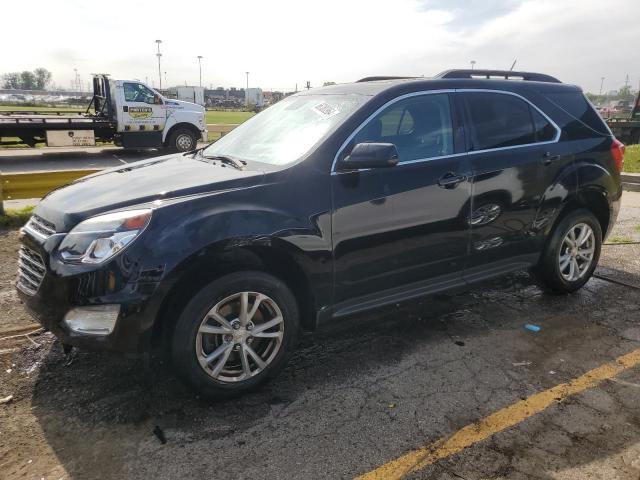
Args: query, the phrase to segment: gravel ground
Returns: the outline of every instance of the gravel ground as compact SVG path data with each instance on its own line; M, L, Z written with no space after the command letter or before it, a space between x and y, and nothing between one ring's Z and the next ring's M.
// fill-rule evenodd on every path
M300 348L283 374L260 391L232 401L209 404L185 388L163 363L81 352L64 356L58 343L48 334L0 340L0 398L13 394L12 400L0 406L0 478L102 479L247 478L349 478L368 471L407 452L441 438L482 417L530 395L575 378L590 369L640 347L640 290L594 277L578 294L565 297L546 295L522 272L463 291L399 305L354 318L302 339ZM640 368L634 368L614 379L566 400L521 423L413 475L425 479L640 479ZM0 332L22 327L30 323L12 291L18 233L0 232ZM605 246L599 274L640 286L639 245ZM640 237L634 228L640 223L639 198L629 196L614 235ZM523 329L528 322L542 327L537 333Z

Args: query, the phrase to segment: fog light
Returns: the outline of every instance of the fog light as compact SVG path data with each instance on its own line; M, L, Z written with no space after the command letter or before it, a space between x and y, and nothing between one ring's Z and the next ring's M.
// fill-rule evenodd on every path
M119 314L120 305L116 304L102 305L76 307L68 311L64 318L64 323L73 331L77 333L95 335L108 335L113 331Z

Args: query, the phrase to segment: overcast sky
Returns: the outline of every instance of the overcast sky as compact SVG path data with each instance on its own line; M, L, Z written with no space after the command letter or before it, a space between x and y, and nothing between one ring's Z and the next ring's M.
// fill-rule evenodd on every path
M145 1L32 0L27 3L4 1L0 7L2 26L0 30L0 73L42 67L52 70L54 83L69 88L76 67L86 85L90 73L108 73L119 79L135 78L159 84L155 40L162 39L162 69L170 84L198 84L198 55L202 55L203 85L244 87L246 70L250 72L250 86L286 90L302 87L308 79L314 87L325 81L346 82L370 75L432 75L450 68L467 68L474 59L478 68L508 69L516 58L516 69L544 72L598 93L601 77L605 77L605 91L621 87L627 74L634 89L640 80L640 0L329 0L313 1L271 0Z

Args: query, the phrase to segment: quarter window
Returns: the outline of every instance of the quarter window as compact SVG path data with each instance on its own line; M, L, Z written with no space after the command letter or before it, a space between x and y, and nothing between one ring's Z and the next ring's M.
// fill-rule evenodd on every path
M448 94L428 94L408 98L398 101L382 111L372 119L356 134L351 143L351 148L358 143L393 143L398 150L400 162L437 157L453 154L453 133L449 98Z
M536 135L539 130L540 137L538 141L548 137L552 132L551 140L555 134L555 129L537 112L540 117L537 122L532 116L532 110L526 101L511 95L479 92L465 94L465 102L468 118L470 122L470 133L472 144L472 150L481 150L529 144L536 142Z

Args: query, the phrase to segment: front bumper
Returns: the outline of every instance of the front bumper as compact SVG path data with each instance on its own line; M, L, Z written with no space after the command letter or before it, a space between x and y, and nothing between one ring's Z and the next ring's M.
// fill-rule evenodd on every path
M151 307L151 299L157 287L158 282L146 282L132 281L131 271L123 272L122 264L126 257L117 257L97 269L80 271L74 271L72 267L67 268L50 255L62 238L51 237L44 242L23 231L21 235L21 242L27 248L38 253L42 258L47 270L35 294L27 294L23 289L17 288L18 294L29 314L47 330L51 331L62 343L90 350L101 350L125 353L142 353L150 349L151 327L155 320L156 311ZM120 304L120 312L112 332L106 335L99 335L73 332L63 321L66 314L76 306Z

